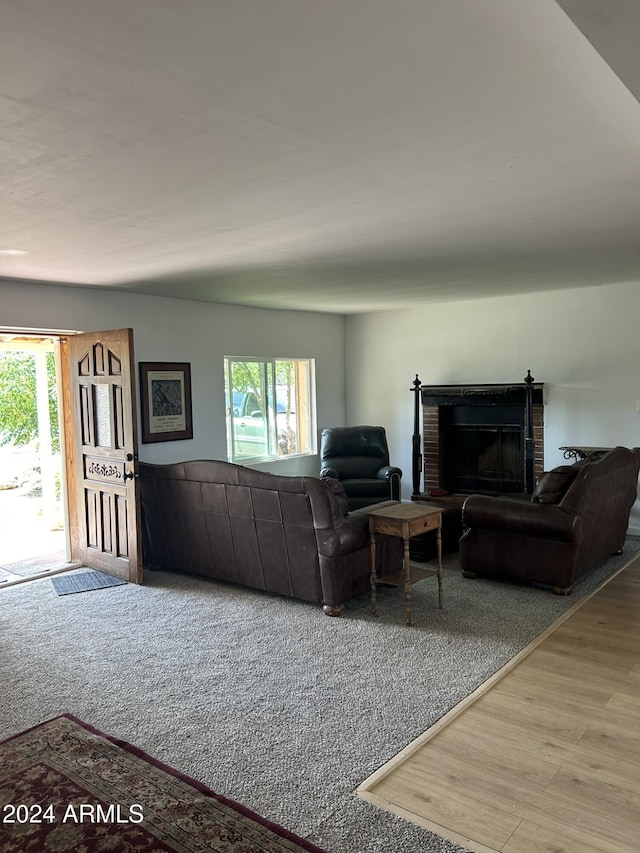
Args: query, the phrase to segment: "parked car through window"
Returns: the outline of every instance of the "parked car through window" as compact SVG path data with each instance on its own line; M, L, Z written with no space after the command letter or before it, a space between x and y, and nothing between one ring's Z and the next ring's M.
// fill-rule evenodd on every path
M314 452L315 421L312 394L312 360L231 359L225 358L225 371L227 406L227 432L228 460L233 461L246 461L250 459L274 459L297 454Z

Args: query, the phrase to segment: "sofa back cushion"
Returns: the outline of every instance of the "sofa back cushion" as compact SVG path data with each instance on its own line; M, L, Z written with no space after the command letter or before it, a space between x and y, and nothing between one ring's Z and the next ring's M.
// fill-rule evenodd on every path
M604 525L606 518L619 511L615 507L628 505L629 511L637 496L638 474L640 466L640 452L637 447L632 449L618 446L599 456L584 460L571 467L578 467L578 473L569 487L562 501L562 508L569 512L593 514L593 518L600 517Z
M558 504L562 499L575 478L580 469L573 465L562 465L548 472L544 472L536 486L532 496L532 502L544 504Z
M321 439L321 467L332 469L339 479L375 478L379 469L389 464L389 455L385 428L365 425L350 427L333 427L323 429Z

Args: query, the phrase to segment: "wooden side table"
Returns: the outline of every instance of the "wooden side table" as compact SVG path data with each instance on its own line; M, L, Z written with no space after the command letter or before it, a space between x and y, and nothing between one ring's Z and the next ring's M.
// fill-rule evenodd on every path
M376 534L383 534L401 537L404 543L404 571L384 577L383 582L400 586L404 585L406 616L406 625L412 625L411 599L411 588L413 583L435 574L438 580L438 593L439 609L443 607L442 572L442 508L422 505L418 503L399 503L392 506L387 506L369 511L369 521L371 560L371 607L373 615L377 615L377 598L376 589L378 581L376 569ZM437 567L435 571L420 569L411 566L408 540L412 537L432 530L436 530L437 544Z

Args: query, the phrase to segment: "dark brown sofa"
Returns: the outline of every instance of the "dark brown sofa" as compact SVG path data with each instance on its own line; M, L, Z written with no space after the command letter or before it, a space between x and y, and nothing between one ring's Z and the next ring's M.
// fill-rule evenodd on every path
M462 514L463 532L460 542L460 558L463 575L471 578L478 577L505 578L548 585L558 594L569 594L576 580L605 558L621 551L625 540L631 509L636 499L640 464L640 449L617 447L598 458L561 466L543 475L529 502L513 498L472 495L465 501Z
M143 534L143 555L147 567L183 571L322 604L326 615L341 615L345 602L369 589L371 566L367 515L359 513L348 514L346 497L340 484L332 479L280 476L221 461L204 460L162 465L139 463ZM378 568L382 575L400 568L402 556L401 540L389 539L381 544Z

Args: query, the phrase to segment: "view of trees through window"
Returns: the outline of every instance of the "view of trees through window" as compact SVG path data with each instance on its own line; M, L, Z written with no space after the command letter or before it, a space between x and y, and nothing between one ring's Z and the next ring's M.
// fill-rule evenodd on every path
M11 530L33 532L34 542L38 540L38 532L43 524L47 533L64 527L61 496L62 473L59 422L60 418L54 349L51 341L42 340L16 341L10 338L0 343L0 489L7 492L8 500L3 503L3 513L17 521ZM11 552L13 540L4 533L4 548Z
M314 425L312 421L312 359L298 359L225 358L225 383L228 457L230 461L245 461L251 458L268 459L313 452Z
M36 396L36 361L33 352L15 351L0 352L0 444L26 445L38 438L38 420ZM49 412L52 448L54 452L59 452L58 408L56 386L56 378L53 353L46 353Z

